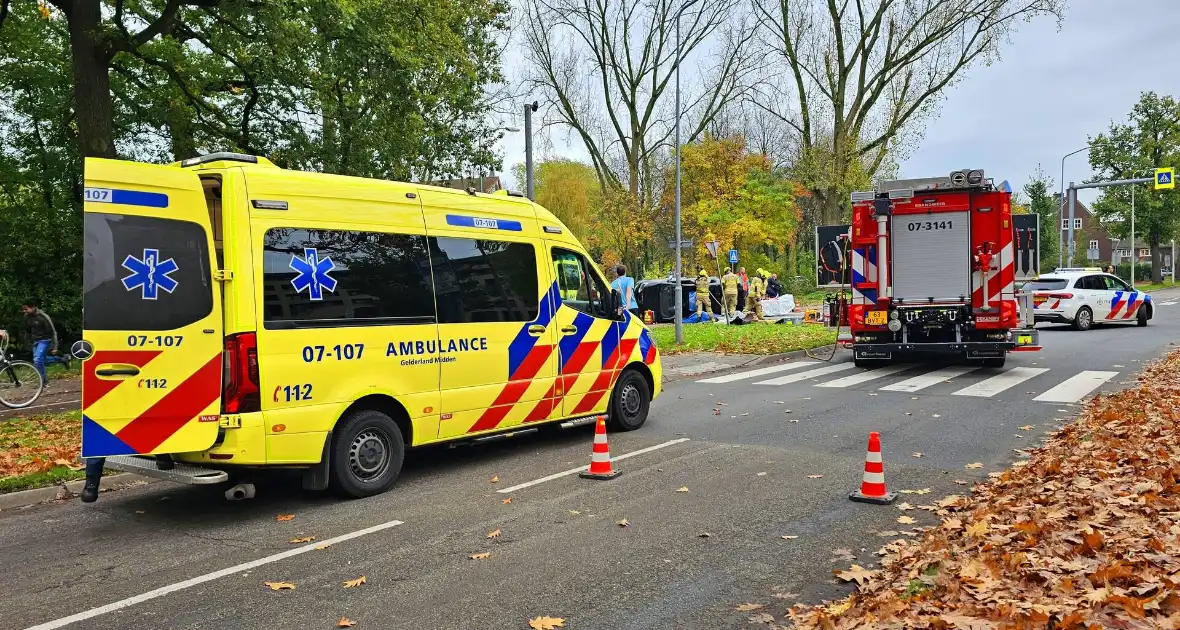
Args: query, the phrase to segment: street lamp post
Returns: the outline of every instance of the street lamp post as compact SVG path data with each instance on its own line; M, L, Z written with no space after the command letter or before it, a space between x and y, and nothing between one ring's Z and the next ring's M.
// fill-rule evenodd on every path
M532 127L532 114L538 110L538 102L535 101L524 106L525 144L526 172L526 195L529 200L535 200L534 187L534 173L533 150Z
M1057 218L1057 222L1059 226L1062 222L1065 206L1066 208L1065 190L1064 167L1066 158L1086 150L1090 147L1087 146L1069 153L1063 156L1061 164L1061 194L1059 198L1059 210ZM1064 251L1062 240L1062 232L1059 227L1059 255L1058 268L1062 267ZM1072 229L1073 223L1072 206L1068 225L1069 231L1069 238L1071 253L1073 248L1073 233Z
M683 12L699 0L688 0L677 11L674 16L676 41L674 61L675 65L675 131L674 135L675 151L675 208L674 212L675 232L675 312L674 324L675 342L678 346L683 344L683 307L682 262L681 197L681 153L680 130L681 123L680 78L681 49L680 20Z

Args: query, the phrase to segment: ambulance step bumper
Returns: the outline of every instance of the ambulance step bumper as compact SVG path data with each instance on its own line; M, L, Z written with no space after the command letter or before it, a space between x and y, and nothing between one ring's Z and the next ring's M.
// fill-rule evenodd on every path
M154 458L139 456L115 456L106 458L106 467L117 470L189 485L204 485L222 483L229 480L229 475L224 471L217 470L176 462L171 470L160 470Z

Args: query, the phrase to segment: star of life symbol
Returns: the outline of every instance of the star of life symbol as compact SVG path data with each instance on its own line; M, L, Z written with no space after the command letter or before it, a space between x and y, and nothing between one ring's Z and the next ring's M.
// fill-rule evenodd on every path
M336 286L336 280L329 275L336 266L329 256L320 260L316 248L305 248L303 258L293 254L289 266L299 274L290 282L297 292L308 291L311 300L318 301L323 299L323 289L333 293Z
M173 292L179 283L170 275L178 270L178 264L171 258L164 260L160 260L159 250L144 248L142 260L129 253L121 265L132 273L121 279L126 291L133 291L137 288L141 289L141 298L147 300L157 300L159 290L169 293Z

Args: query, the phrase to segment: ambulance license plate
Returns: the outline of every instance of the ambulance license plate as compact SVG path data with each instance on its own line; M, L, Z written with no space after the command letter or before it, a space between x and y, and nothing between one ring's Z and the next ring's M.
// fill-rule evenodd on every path
M874 311L868 311L866 314L866 325L886 325L888 322L888 315L887 311L879 310Z

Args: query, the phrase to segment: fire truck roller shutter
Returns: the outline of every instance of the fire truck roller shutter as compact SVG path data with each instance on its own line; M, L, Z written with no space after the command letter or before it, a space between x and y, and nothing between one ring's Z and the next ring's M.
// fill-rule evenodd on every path
M956 300L961 296L971 296L971 266L970 213L964 212L941 212L913 215L893 215L890 231L892 242L891 250L893 298L909 301L926 300L930 298L937 300Z

